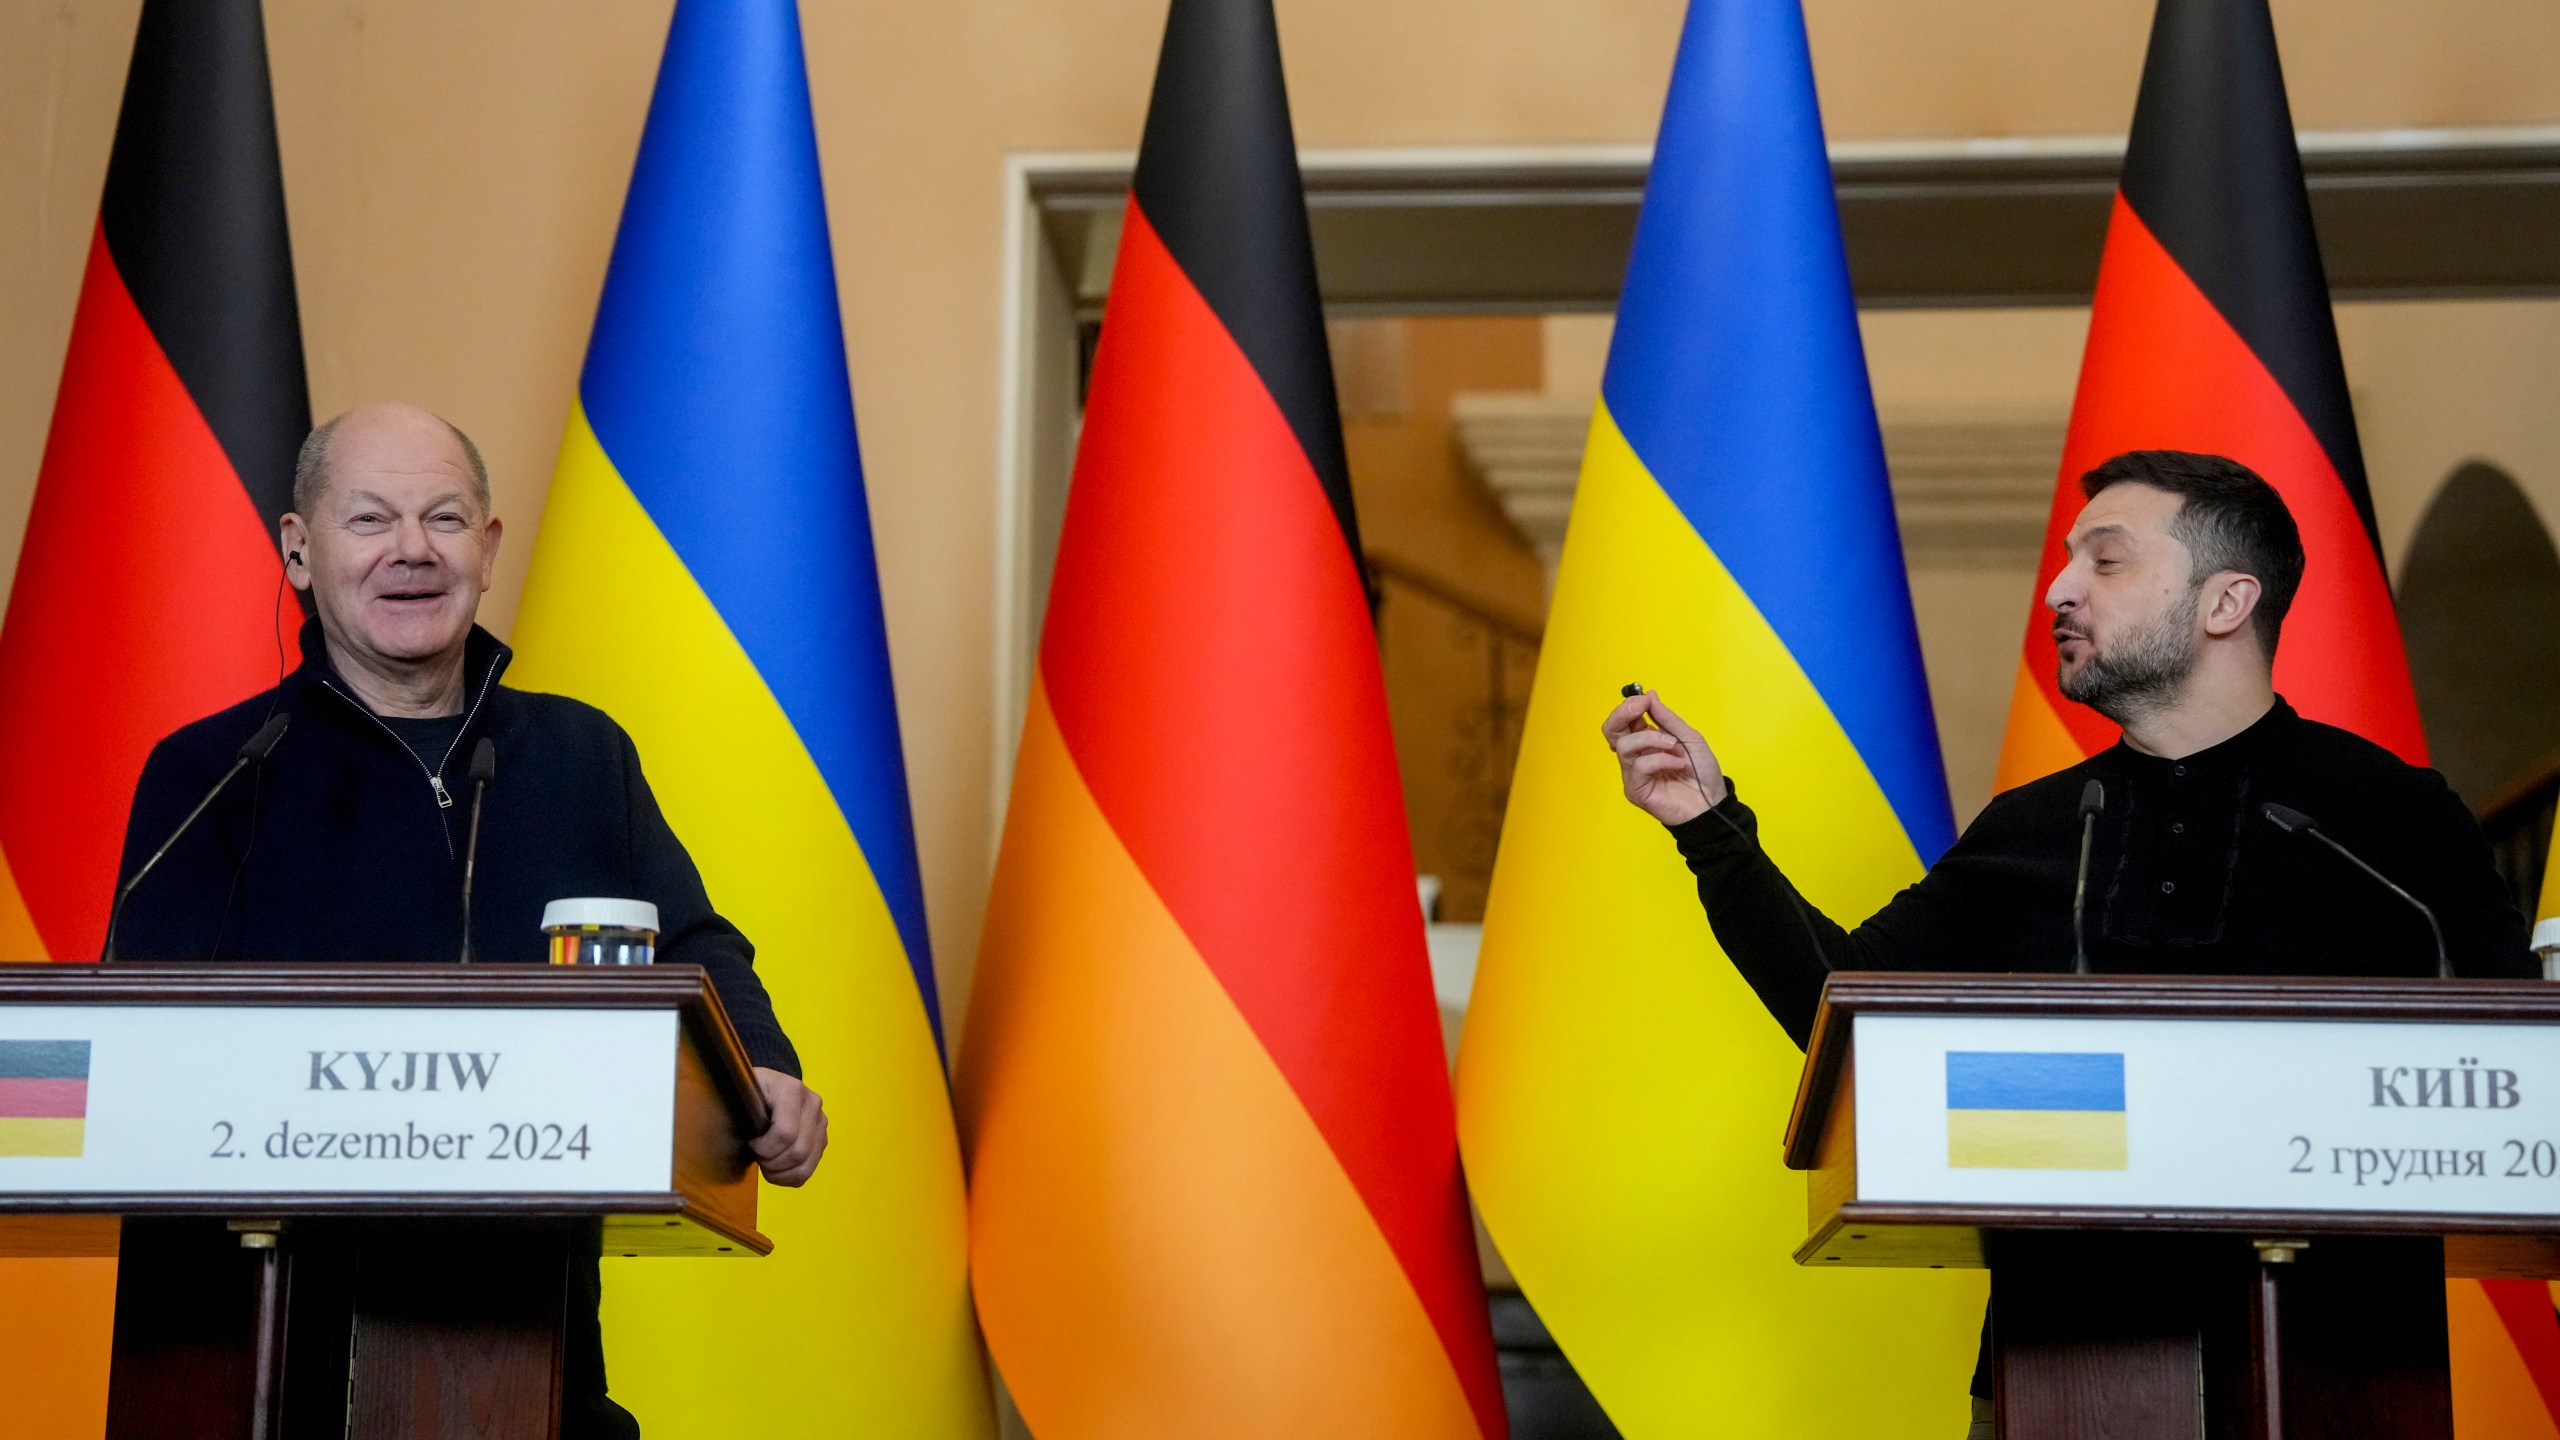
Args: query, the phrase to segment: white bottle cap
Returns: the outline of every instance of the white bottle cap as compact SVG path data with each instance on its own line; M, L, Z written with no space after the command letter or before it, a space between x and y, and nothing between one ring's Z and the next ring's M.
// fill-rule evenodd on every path
M2530 948L2538 952L2547 953L2560 948L2560 916L2539 921L2533 929L2530 941Z
M596 927L646 930L654 934L660 928L657 907L651 902L617 898L583 897L552 900L546 905L541 922L542 929Z

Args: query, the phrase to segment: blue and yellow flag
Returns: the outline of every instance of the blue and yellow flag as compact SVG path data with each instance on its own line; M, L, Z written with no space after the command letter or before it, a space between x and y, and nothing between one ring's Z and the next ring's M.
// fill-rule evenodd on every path
M1558 577L1485 923L1484 948L1458 1065L1461 1142L1475 1197L1497 1247L1571 1360L1628 1437L1957 1434L1985 1291L1978 1276L1878 1270L1808 1273L1789 1257L1806 1232L1806 1177L1781 1167L1780 1140L1802 1058L1716 946L1687 873L1662 827L1625 802L1600 724L1626 682L1648 683L1706 735L1760 817L1767 848L1813 903L1854 925L1952 842L1951 823L1797 0L1694 0L1685 25Z
M763 1192L763 1225L778 1251L765 1261L607 1260L605 1329L611 1390L659 1437L863 1433L920 1437L983 1437L994 1428L966 1282L963 1180L939 1050L933 977L797 15L791 0L683 0L677 7L517 625L515 683L596 703L631 732L666 815L697 861L716 905L756 943L758 968L831 1115L831 1148L809 1188Z

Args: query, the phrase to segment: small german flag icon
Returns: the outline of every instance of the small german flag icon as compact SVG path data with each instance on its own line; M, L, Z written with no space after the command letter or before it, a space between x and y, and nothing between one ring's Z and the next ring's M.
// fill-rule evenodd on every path
M77 1157L83 1152L91 1042L84 1040L0 1040L0 1157Z

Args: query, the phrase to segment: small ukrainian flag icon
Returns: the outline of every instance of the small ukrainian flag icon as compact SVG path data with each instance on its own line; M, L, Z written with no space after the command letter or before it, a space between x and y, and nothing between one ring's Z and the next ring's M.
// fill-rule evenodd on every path
M2122 1053L1949 1051L1946 1057L1949 1165L1955 1168L2122 1170L2127 1168L2124 1068Z

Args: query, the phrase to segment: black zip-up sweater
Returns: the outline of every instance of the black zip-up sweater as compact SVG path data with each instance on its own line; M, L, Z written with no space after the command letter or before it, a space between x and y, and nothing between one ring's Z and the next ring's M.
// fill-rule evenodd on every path
M478 957L489 962L539 963L545 959L540 913L550 899L600 895L654 902L660 913L659 960L704 967L755 1064L798 1076L798 1059L752 966L752 945L712 907L697 869L660 812L628 735L602 711L568 698L508 689L498 683L512 652L475 626L466 649L466 717L452 748L433 770L360 701L330 665L316 619L302 631L303 663L275 689L175 731L152 750L134 795L118 883L144 861L215 782L272 710L293 718L270 758L236 781L133 894L115 931L117 958L138 961L452 961L460 954L460 873L471 804L464 769L478 739L493 740L497 765L482 821L472 920Z
M1804 903L1757 842L1758 820L1736 797L1672 829L1718 940L1777 1021L1801 1047L1808 1038L1824 981L1832 970L2069 971L2072 967L2071 899L2080 839L2079 801L2086 780L2100 779L2106 798L2094 835L2085 917L2090 968L2100 973L2422 977L2435 974L2435 949L2423 917L2313 838L2281 832L2259 812L2270 801L2296 809L2435 910L2455 972L2464 976L2538 978L2540 969L2475 820L2441 777L2347 731L2303 718L2279 698L2263 718L2227 741L2176 761L2140 753L2121 743L2068 769L1997 795L1925 876L1851 931Z

